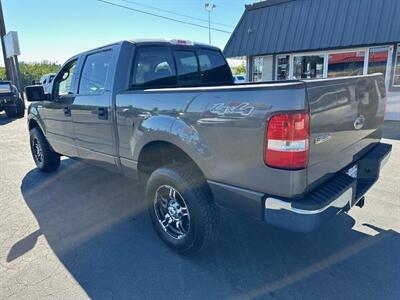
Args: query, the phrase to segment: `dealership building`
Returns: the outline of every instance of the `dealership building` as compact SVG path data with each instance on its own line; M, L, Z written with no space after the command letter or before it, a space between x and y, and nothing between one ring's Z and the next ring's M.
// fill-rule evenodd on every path
M314 79L369 74L379 72L384 74L388 98L386 120L400 120L400 0L269 0L245 6L245 11L226 45L224 52L227 57L245 57L247 62L247 77L250 82L262 81L296 79Z

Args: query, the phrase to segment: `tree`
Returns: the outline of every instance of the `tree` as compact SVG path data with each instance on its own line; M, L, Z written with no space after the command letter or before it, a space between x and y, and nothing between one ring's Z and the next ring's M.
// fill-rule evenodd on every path
M57 73L61 66L57 63L46 61L40 62L20 62L19 67L20 65L21 79L23 88L28 85L31 85L33 81L39 81L40 77L48 73ZM5 79L5 68L0 66L0 78Z
M246 67L243 61L242 64L236 67L233 67L232 70L233 75L246 74Z

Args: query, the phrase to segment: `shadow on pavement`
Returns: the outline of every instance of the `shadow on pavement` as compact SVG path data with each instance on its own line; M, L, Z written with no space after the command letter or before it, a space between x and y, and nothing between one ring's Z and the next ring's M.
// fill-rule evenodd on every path
M362 298L392 298L399 294L398 273L400 266L400 241L398 233L372 227L378 234L372 236L353 230L354 220L346 214L341 215L318 231L310 234L299 234L277 229L244 217L224 211L220 237L216 244L198 256L182 257L169 250L158 238L154 232L143 203L142 191L136 182L69 159L63 161L60 170L53 174L43 174L35 169L26 174L21 186L23 197L38 221L40 228L15 244L10 251L6 260L10 261L23 255L35 246L37 237L43 234L54 252L90 298L114 298L118 299L135 298L204 298L209 299L232 298L299 298L309 299L358 297Z
M384 126L383 134L383 138L398 140L400 140L400 121L385 121Z
M0 126L3 125L5 125L14 121L18 119L15 118L10 118L6 116L5 112L0 112Z

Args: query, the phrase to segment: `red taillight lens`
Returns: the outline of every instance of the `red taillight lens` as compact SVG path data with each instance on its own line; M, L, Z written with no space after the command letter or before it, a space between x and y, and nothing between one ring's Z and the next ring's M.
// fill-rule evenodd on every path
M272 116L268 122L267 126L265 143L264 161L268 166L287 169L297 169L306 168L308 161L309 139L309 115L306 113L286 113Z

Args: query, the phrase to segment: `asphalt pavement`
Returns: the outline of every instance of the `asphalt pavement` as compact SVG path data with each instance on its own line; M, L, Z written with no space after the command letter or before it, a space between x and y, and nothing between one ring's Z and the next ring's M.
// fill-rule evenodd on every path
M142 188L137 182L70 159L63 159L60 169L54 174L43 174L36 169L30 154L26 119L9 119L0 112L0 299L37 299L41 298L60 299L171 299L175 298L200 299L399 299L400 291L400 122L386 123L384 142L393 144L393 153L378 182L367 195L364 208L353 208L349 214L342 214L315 232L306 234L288 232L227 211L223 212L221 233L217 243L199 255L191 257L182 257L169 250L156 235L144 207Z

